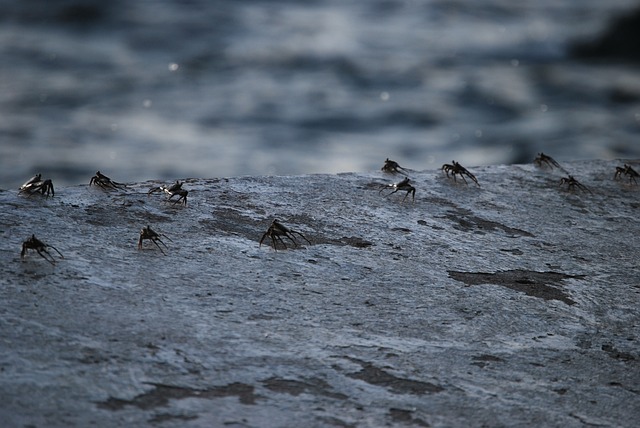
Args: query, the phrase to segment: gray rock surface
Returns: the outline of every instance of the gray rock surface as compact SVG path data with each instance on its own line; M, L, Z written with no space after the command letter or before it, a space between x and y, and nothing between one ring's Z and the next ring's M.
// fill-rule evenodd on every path
M640 186L613 180L615 169L624 161L584 161L564 165L591 193L557 185L564 172L525 165L470 168L482 185L457 183L435 170L409 173L418 192L413 203L400 192L387 196L381 186L403 178L378 172L286 177L244 177L224 179L185 179L189 205L167 203L165 195L146 193L160 182L132 183L124 191L107 191L85 185L57 189L54 198L20 196L16 190L0 191L0 421L11 427L97 426L227 427L528 426L634 426L640 419L640 200ZM312 242L275 252L268 237L257 245L274 217L303 234ZM31 251L21 260L21 243L33 234L65 255L53 265ZM148 240L137 250L139 229L147 225L166 235L166 256Z

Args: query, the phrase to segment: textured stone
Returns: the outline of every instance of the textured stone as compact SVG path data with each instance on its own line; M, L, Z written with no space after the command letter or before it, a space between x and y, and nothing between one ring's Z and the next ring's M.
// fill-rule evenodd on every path
M566 163L563 167L593 192L570 191L558 183L564 172L522 165L469 168L481 185L457 183L437 171L409 172L417 192L414 204L400 192L385 197L384 185L403 178L378 172L286 177L250 177L185 180L189 205L167 203L163 194L146 192L160 182L132 183L125 190L108 192L86 185L56 189L55 198L23 197L15 190L0 191L0 404L3 426L253 426L353 426L409 425L420 426L633 426L640 416L640 270L640 186L613 179L617 160ZM274 218L305 235L312 243L297 238L300 247L274 250L269 239L257 245ZM20 259L21 243L33 234L65 255L52 265L32 251ZM148 240L137 250L139 230L146 225L163 235L166 256Z

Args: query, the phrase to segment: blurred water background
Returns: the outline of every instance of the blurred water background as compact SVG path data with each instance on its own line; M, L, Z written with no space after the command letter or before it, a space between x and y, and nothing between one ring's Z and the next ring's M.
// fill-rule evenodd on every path
M58 185L87 183L97 169L118 181L283 174L378 170L387 156L412 169L436 168L454 159L465 165L530 162L540 150L559 160L640 157L640 77L637 66L619 62L582 62L568 56L570 43L600 35L612 18L639 5L633 0L312 0L250 1L0 0L0 188L15 188L38 171Z

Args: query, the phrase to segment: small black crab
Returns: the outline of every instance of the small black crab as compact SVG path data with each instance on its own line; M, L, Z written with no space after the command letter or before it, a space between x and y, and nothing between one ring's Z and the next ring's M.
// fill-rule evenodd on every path
M52 197L55 195L54 188L51 180L49 179L43 181L40 173L38 173L22 185L19 189L19 194L25 193L29 196L34 194L39 193L47 197L51 196Z
M153 188L148 191L148 195L149 195L157 191L161 191L169 195L167 200L170 201L174 196L179 195L178 199L174 201L173 200L174 204L181 202L185 207L187 204L187 196L189 192L182 188L183 182L177 181L173 185L169 186L162 185L158 187Z
M563 177L560 181L559 185L563 186L561 185L567 184L568 191L569 190L573 190L576 188L582 191L587 191L591 193L593 193L587 187L583 185L571 175L568 175L568 177Z
M162 244L165 248L168 248L160 238L161 236L171 241L173 241L169 237L161 233L158 233L151 229L149 225L140 230L138 245L138 250L142 249L143 240L149 240L153 242L158 248L162 253L164 255L166 255L158 243L158 242Z
M616 171L614 177L615 180L621 179L623 175L627 176L629 179L629 183L633 182L637 185L638 184L636 178L640 176L630 165L624 164L624 167L616 167Z
M563 169L557 161L555 161L552 157L540 152L533 161L535 165L541 168L544 166L551 168L555 167L560 169L563 170Z
M103 174L98 170L95 175L90 179L89 185L95 185L105 190L117 190L126 187L126 184L116 182L112 180L108 177Z
M274 219L270 226L260 239L259 246L261 246L266 237L270 238L272 242L273 249L277 252L276 243L276 239L283 245L286 250L287 246L282 238L285 237L291 241L296 248L298 245L294 235L297 235L303 238L307 243L312 244L302 233L288 227L279 222L277 219Z
M396 161L390 160L388 157L381 169L383 172L395 174L398 173L405 175L407 175L407 169L401 167Z
M406 193L402 201L403 203L409 194L413 195L412 196L412 201L415 202L415 194L416 190L415 187L410 184L410 179L407 177L401 181L397 183L390 184L381 189L379 192L380 193L388 188L392 188L393 191L384 196L389 196L399 191L405 191Z
M43 258L53 265L55 265L55 260L53 256L47 249L51 248L59 254L61 258L65 257L54 247L43 242L36 238L33 233L30 238L23 242L22 247L21 254L21 258L24 258L28 250L34 250Z
M465 175L475 182L476 185L480 186L478 181L475 176L471 173L459 163L454 160L453 159L452 164L444 164L441 169L446 173L447 177L449 177L449 173L451 173L453 177L454 181L456 181L456 175L460 175L460 176L466 184L468 184L464 176Z

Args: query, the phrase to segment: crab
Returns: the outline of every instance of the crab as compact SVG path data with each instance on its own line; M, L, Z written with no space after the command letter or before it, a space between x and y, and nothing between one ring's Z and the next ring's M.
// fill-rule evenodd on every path
M189 192L181 187L184 182L176 181L174 185L168 186L162 185L158 187L153 188L148 191L148 195L157 191L162 191L169 195L168 200L171 200L174 196L178 195L179 196L177 200L173 201L175 203L179 203L181 200L183 205L187 206L187 196Z
M278 219L274 219L273 221L267 230L262 236L259 242L260 247L267 236L271 239L274 250L277 251L276 244L276 239L283 245L286 250L287 246L282 238L285 237L291 241L296 248L298 245L294 235L297 235L301 237L310 244L311 243L302 233L288 227L280 223Z
M379 193L380 193L387 188L395 189L386 195L386 197L399 191L407 191L402 201L403 203L409 194L411 194L413 203L415 200L415 194L416 190L415 187L410 184L410 179L407 177L398 183L390 184L381 189Z
M592 193L587 187L583 185L571 175L568 175L568 177L563 177L560 181L559 185L567 184L568 188L568 190L574 190L574 188Z
M391 160L387 158L381 170L387 173L391 173L394 174L398 173L402 174L407 175L406 172L408 170L402 167L395 161Z
M49 196L53 197L55 194L53 185L51 179L43 180L40 173L38 173L22 185L19 189L19 194L25 193L30 196L36 193L40 193L44 196L49 197Z
M640 176L630 165L624 164L624 166L622 167L616 167L616 171L614 177L615 180L622 178L623 174L629 177L629 183L634 182L637 186L637 182L636 178Z
M557 167L555 168L564 169L559 165L560 164L556 161L551 157L541 152L540 152L533 161L536 166L540 167L547 166L550 168Z
M61 258L65 257L54 247L43 242L36 238L33 233L32 236L22 243L22 247L21 254L21 258L24 258L28 250L34 250L43 258L53 265L55 265L55 260L53 256L47 249L51 248L59 254Z
M140 232L138 244L138 249L141 250L142 248L143 240L150 240L156 245L163 255L165 255L165 253L160 246L158 242L162 244L166 248L168 248L160 238L161 236L171 241L173 241L169 237L161 233L156 232L149 227L151 226L147 226L142 228Z
M459 163L454 160L453 159L452 164L444 164L441 168L446 174L448 178L450 172L456 182L456 175L460 175L464 182L468 184L464 176L466 175L468 177L476 183L476 185L480 186L478 181L475 176L471 173Z
M98 170L95 175L90 179L90 186L94 184L99 187L105 190L115 190L120 189L127 186L125 184L116 182L112 180L108 177L103 174Z

